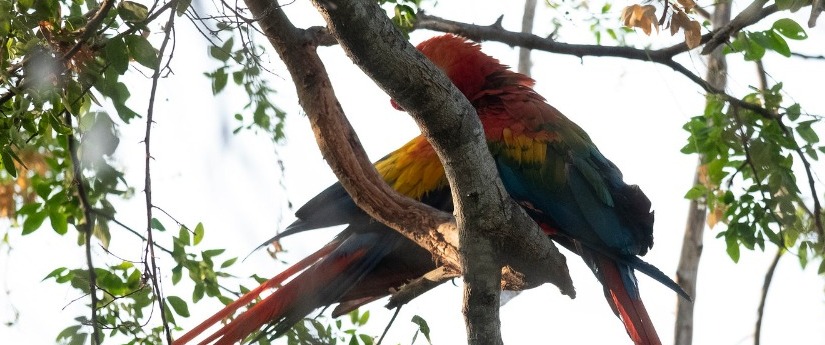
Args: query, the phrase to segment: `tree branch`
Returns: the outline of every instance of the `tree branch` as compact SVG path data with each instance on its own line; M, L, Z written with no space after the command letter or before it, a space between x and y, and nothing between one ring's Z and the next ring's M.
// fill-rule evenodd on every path
M710 53L722 44L728 41L729 37L735 34L740 30L745 27L753 24L765 17L763 7L769 0L755 0L735 17L723 26L715 27L713 32L713 36L705 45L701 53L705 55ZM773 10L770 14L777 10L776 5L771 5Z
M147 220L147 232L146 257L143 261L147 264L146 270L150 272L149 276L151 279L153 289L159 303L161 321L168 345L172 344L171 330L167 321L166 314L165 303L158 277L159 272L155 258L154 243L152 227L152 211L153 207L152 202L151 159L151 129L153 124L154 104L158 84L163 64L163 56L171 37L171 31L173 28L176 11L170 9L168 21L164 27L164 38L158 53L158 58L157 65L152 76L152 83L147 113L144 143L145 151L145 186L144 188ZM175 3L179 0L171 0L170 3Z
M444 266L441 266L410 282L402 286L396 291L393 292L386 306L387 309L399 308L417 297L447 281L460 276L456 271L453 271Z
M434 254L440 262L457 271L463 272L468 285L477 287L469 293L495 297L502 286L512 289L523 289L549 282L556 284L566 294L574 294L564 258L519 207L512 202L498 179L475 112L467 100L442 73L409 44L392 24L378 5L371 1L328 2L315 4L328 22L330 30L353 60L422 124L423 131L441 154L453 191L458 217L454 224L450 215L403 196L391 189L377 173L361 147L336 98L322 63L316 53L312 32L295 28L275 3L262 0L246 0L247 4L287 67L295 83L301 104L311 121L319 146L342 184L361 208L380 221L396 229ZM469 229L488 242L485 256L473 256L473 262L466 261L467 250L473 247L473 237L467 237L465 229ZM512 257L505 257L494 251L488 234L495 234L498 243L514 244ZM474 276L469 266L484 261L492 271ZM509 263L516 268L501 280L501 262ZM498 301L485 314L497 319ZM488 181L498 181L492 189ZM467 157L482 158L473 161Z
M86 189L86 183L83 177L82 172L81 162L78 156L78 143L73 133L68 135L68 149L73 168L73 183L76 187L78 197L85 221L80 227L85 236L84 241L86 259L89 272L89 290L91 309L91 317L90 322L93 330L91 344L96 345L101 343L100 326L97 319L98 309L98 299L96 294L97 284L97 277L92 257L91 248L91 238L93 237L94 221L92 214L92 208L88 198L88 193ZM66 125L72 129L72 116L68 111L64 111Z
M537 0L525 0L521 31L523 33L532 33L533 26L535 15ZM530 57L531 49L523 47L520 47L519 52L518 68L517 69L518 72L529 76L532 65Z
M498 314L501 271L504 262L511 263L516 269L526 273L525 278L540 282L555 282L563 289L569 279L561 257L548 239L522 209L512 201L499 179L474 108L441 71L415 50L392 23L377 3L368 0L315 2L316 6L327 21L330 31L353 61L415 119L441 159L452 190L460 244L459 251L464 279L464 311L470 344L501 344ZM497 248L505 243L508 248ZM537 263L535 258L545 259Z
M681 299L677 300L677 315L675 324L674 339L674 345L689 345L693 343L694 310L697 290L698 270L703 248L703 238L708 210L706 199L691 199L688 212L688 217L677 272L677 283L693 298L693 302ZM708 58L708 68L705 80L701 80L703 86L723 91L727 82L727 63L721 48L714 51ZM722 27L727 25L731 15L731 5L729 1L721 1L716 3L711 19L714 28ZM694 178L694 185L700 184L702 179L701 166L704 158L700 156Z
M741 107L755 112L769 119L776 118L770 111L756 104L748 103L726 93L723 88L715 87L679 63L673 60L675 56L690 50L684 42L669 47L653 50L641 49L632 47L573 44L558 42L550 38L544 38L531 34L509 31L505 30L498 25L483 26L452 21L420 12L417 16L416 28L457 34L476 40L489 40L526 48L579 57L589 56L600 57L613 57L652 62L667 66L686 77L701 87L707 92L722 96L726 101ZM758 12L756 16L750 16L740 20L738 26L726 26L727 30L738 30L777 11L776 5L770 5ZM701 42L705 43L717 35L715 30L702 36Z
M779 247L766 273L763 284L759 305L757 311L757 317L754 336L754 345L760 345L761 341L761 334L762 324L767 295L776 269L779 261L785 252L785 248Z

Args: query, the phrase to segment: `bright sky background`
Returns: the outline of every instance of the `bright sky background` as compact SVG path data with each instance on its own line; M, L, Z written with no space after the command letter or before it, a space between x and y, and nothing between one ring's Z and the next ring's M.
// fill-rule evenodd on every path
M240 110L245 97L236 90L212 98L208 80L201 74L212 67L202 40L184 21L178 23L174 76L162 81L153 132L153 178L155 203L191 227L201 220L206 226L205 246L228 249L224 257L243 256L294 218L283 202L288 198L297 207L336 180L318 151L305 116L301 113L287 72L274 53L266 63L274 73L275 103L288 112L286 145L275 148L264 135L230 134L237 124L232 115ZM644 259L671 276L675 275L688 205L683 196L692 182L696 158L678 153L688 135L680 127L704 108L700 88L668 68L643 62L604 58L579 58L536 52L533 56L536 90L586 130L606 156L621 168L627 182L639 184L652 201L656 212L655 247ZM5 343L50 344L72 317L85 312L76 290L40 280L55 266L83 267L83 251L44 228L24 238L13 234L11 251L0 256L0 321L14 321L14 309L21 311L15 327L0 326L0 338ZM529 290L502 308L501 318L505 343L630 344L624 329L605 302L600 285L577 256L566 253L578 296L574 301L560 295L555 287L548 285ZM718 230L707 231L696 299L695 344L750 344L763 277L775 250L770 246L765 253L744 251L737 265L725 255L724 241L713 239ZM342 105L370 156L377 159L419 133L408 116L391 108L388 97L335 47L320 49ZM797 258L788 255L780 261L767 303L762 344L825 344L825 294L815 266L801 271ZM404 306L385 344L409 344L414 332L410 318L417 314L428 320L434 344L456 344L466 341L460 310L461 290L460 282L448 283ZM825 76L821 63L768 55L764 63L775 79L785 82L785 91L809 113L825 114L819 83ZM135 185L136 197L119 205L119 219L139 230L146 226L142 191L143 122L120 127L124 136L116 157ZM522 2L475 1L470 9L460 7L459 2L425 3L429 12L449 19L487 25L504 12L503 26L511 31L520 29ZM672 343L676 294L640 275L641 293L664 344ZM335 229L294 236L282 242L289 251L282 258L292 263L326 243ZM754 65L731 55L730 93L741 95L756 82ZM242 275L255 272L279 273L284 267L260 251L235 268ZM321 19L306 0L297 0L285 8L297 26L323 25ZM371 304L370 332L378 336L391 315L380 301ZM116 238L110 249L124 259L139 260L143 246ZM515 66L518 51L503 44L487 42L483 51ZM133 109L144 113L149 80L139 78L131 88ZM562 37L566 42L592 42L585 25L568 22ZM192 326L218 309L217 304L200 303L183 325ZM810 48L823 42L822 22L805 44L790 41L792 49ZM549 11L539 4L535 32L549 34ZM694 72L704 75L705 61L696 55L679 57ZM636 39L656 46L679 40L663 34ZM188 289L169 286L171 274L165 274L165 293L188 297ZM412 33L413 44L439 33L424 31ZM99 264L119 262L96 247ZM278 171L278 158L287 166L282 179ZM159 265L168 272L174 264L161 259ZM156 212L170 229L174 223ZM618 2L613 11L630 4Z

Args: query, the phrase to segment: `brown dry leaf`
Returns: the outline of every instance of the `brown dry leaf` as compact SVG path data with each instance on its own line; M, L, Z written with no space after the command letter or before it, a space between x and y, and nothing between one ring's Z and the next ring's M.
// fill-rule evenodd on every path
M690 12L696 5L696 3L692 0L677 0L677 1L683 8L685 12Z
M708 168L706 164L702 164L697 167L697 171L699 183L705 186L711 187L709 186L708 173Z
M13 216L16 209L15 196L15 191L14 184L6 184L4 185L0 185L0 218L10 218Z
M691 20L687 25L683 27L685 38L685 42L689 49L692 49L700 45L701 41L701 26L697 20Z
M658 33L658 20L655 13L656 8L652 5L641 6L637 4L625 7L622 11L621 17L624 25L630 27L636 27L641 28L646 35L650 35L652 31L651 27L655 27Z
M708 213L706 221L707 225L711 229L723 219L725 210L726 210L725 206L717 203L717 204L712 211Z
M673 13L670 23L670 31L672 36L676 34L679 30L687 26L690 21L689 17L685 13L681 11L677 11L674 15Z

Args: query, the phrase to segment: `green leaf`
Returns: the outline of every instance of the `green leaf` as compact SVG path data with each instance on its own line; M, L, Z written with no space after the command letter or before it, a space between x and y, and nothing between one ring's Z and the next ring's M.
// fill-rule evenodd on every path
M193 290L193 294L192 299L193 303L196 303L204 297L204 289L202 284L196 284Z
M172 270L172 281L173 285L176 285L181 280L182 276L182 270L183 266L179 265L176 265Z
M127 35L124 39L129 51L129 55L137 62L144 66L154 70L154 69L158 67L158 53L147 39L138 35Z
M818 270L818 274L821 275L825 274L825 259L823 259L820 263Z
M123 21L132 23L144 21L148 18L148 8L144 5L135 2L129 1L123 1L119 3L117 8L117 12Z
M43 203L39 203L35 202L36 203L29 203L22 206L17 212L17 214L24 215L26 215L34 213L38 210L39 210Z
M167 296L167 300L177 314L184 317L188 317L190 316L187 303L182 299L176 296Z
M798 255L801 266L803 269L807 266L808 260L808 242L806 241L802 241L798 249Z
M810 126L817 120L810 120L812 121L807 121L799 123L796 129L797 133L808 143L813 144L819 142L819 138L815 131Z
M231 58L231 54L232 48L234 44L234 38L228 38L222 46L209 46L209 55L218 60L223 62L227 62Z
M104 222L96 222L93 231L93 236L99 240L104 248L108 248L109 244L111 240L111 235L109 230L108 223Z
M798 119L801 114L801 108L799 104L795 103L787 108L786 111L786 116L787 114L789 120L794 121Z
M46 280L47 279L51 278L55 278L59 277L61 273L65 271L68 268L64 267L60 267L60 268L55 269L52 271L41 280L41 282Z
M430 334L430 330L428 325L426 321L421 317L415 314L412 318L411 322L416 323L414 324L418 325L418 330L424 335L428 342L429 343L431 344Z
M362 314L358 320L358 321L357 325L362 326L366 324L370 316L369 309Z
M237 261L237 257L224 261L221 265L220 268L224 268L228 267L232 265Z
M707 189L705 186L701 185L696 185L690 189L685 195L684 198L691 200L697 199L706 195L707 195Z
M212 79L212 89L213 95L217 95L219 93L224 89L227 84L228 80L228 75L224 68L220 68L211 75Z
M202 252L202 257L205 259L213 257L219 255L225 251L225 249L210 249L212 250L207 250Z
M191 5L192 0L179 0L176 6L176 12L178 16L182 16L185 12Z
M242 71L235 71L237 72L233 72L232 75L233 80L236 85L241 85L243 84L244 76L244 72Z
M772 28L782 35L788 38L796 40L803 40L807 38L807 34L801 26L795 21L791 19L787 18L777 20L773 25Z
M51 209L49 212L49 216L51 225L54 231L59 234L62 235L66 234L68 230L68 220L66 214L56 209Z
M746 61L753 61L760 60L764 56L765 52L765 47L757 43L753 40L749 38L745 42L744 57Z
M165 227L162 224L157 218L152 218L151 223L151 228L156 229L160 231L166 231Z
M204 227L202 223L198 223L195 228L194 231L193 245L197 245L200 243L204 236Z
M106 42L104 49L106 60L118 75L123 75L128 70L129 60L128 49L125 42L122 38L112 38Z
M224 62L228 61L230 57L230 53L217 46L210 46L209 49L209 55L218 60Z
M773 31L766 31L766 34L772 42L771 49L777 52L786 57L791 57L791 51L787 43L783 37Z
M184 246L188 246L192 243L191 242L188 229L183 226L182 225L179 231L179 235L178 238L182 245Z
M372 345L374 344L374 340L373 337L366 334L359 334L358 336L365 345Z
M36 230L41 226L45 219L48 213L44 210L31 214L24 220L23 226L22 235L26 235Z
M16 178L17 177L17 173L16 168L14 164L14 160L11 155L7 150L3 150L1 151L0 152L0 158L2 159L2 163L5 169L11 176Z
M737 237L731 234L726 234L725 239L727 248L726 249L728 254L735 263L738 263L740 256L740 249Z
M56 338L57 341L62 343L62 340L67 339L73 338L82 333L78 333L81 327L81 325L76 325L74 326L70 326L66 328L59 333Z
M780 11L785 10L790 10L791 12L795 12L807 5L810 5L810 0L776 0L777 7Z

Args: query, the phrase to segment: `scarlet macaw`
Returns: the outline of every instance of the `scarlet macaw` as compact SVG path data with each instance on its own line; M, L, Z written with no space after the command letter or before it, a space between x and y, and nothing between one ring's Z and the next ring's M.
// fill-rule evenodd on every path
M551 238L582 257L604 287L605 297L616 315L620 317L635 344L660 344L659 339L640 298L634 270L642 271L688 299L687 294L661 271L639 259L652 245L653 215L650 202L637 185L626 185L617 167L602 155L583 130L550 105L532 89L534 82L530 77L512 71L495 59L481 52L479 45L449 34L432 38L418 45L418 49L444 72L475 107L505 188ZM276 337L316 309L338 303L332 316L344 314L364 304L388 295L391 290L436 268L430 254L393 230L374 220L357 207L340 183L336 183L309 201L296 212L297 220L274 240L302 231L348 224L329 244L247 294L177 340L175 345L183 345L217 321L230 316L240 307L248 304L263 291L284 285L200 343L232 344L268 324ZM452 211L452 200L442 165L424 136L419 136L375 163L378 172L391 187L405 195L442 210Z

